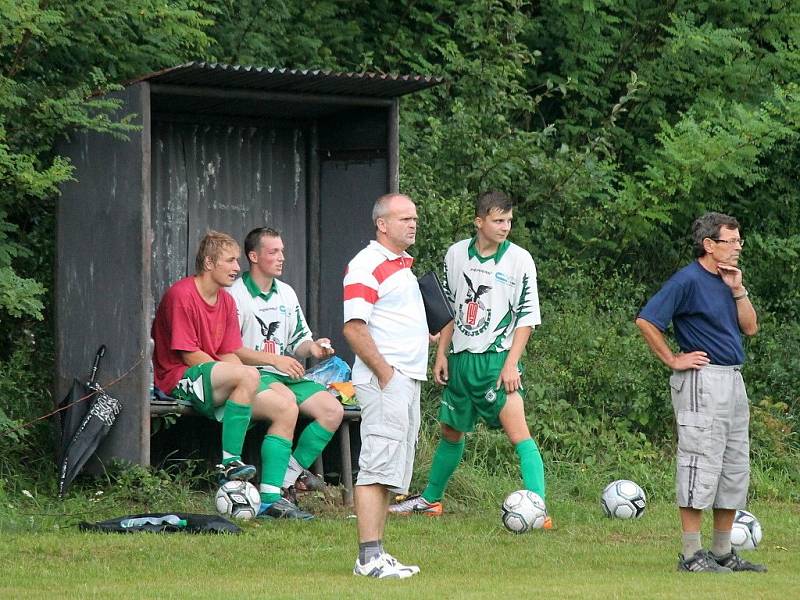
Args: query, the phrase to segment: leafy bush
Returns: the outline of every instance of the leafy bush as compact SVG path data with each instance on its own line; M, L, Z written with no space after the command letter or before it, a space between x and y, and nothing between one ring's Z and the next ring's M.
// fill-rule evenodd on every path
M187 494L205 498L210 492L211 487L199 461L184 461L180 464L174 464L167 468L159 469L114 461L104 473L105 484L103 487L106 500L124 505L131 504L141 507L143 511L151 512L161 510L179 510L183 503L187 501ZM96 481L93 487L97 487Z
M523 360L526 409L532 434L544 456L547 475L559 484L553 494L593 498L599 493L599 481L627 478L637 481L654 497L672 499L675 440L667 370L648 349L633 321L645 297L643 286L620 274L597 282L592 273L577 271L541 288L543 325L534 332ZM797 427L797 356L784 350L800 343L800 325L781 326L768 314L763 317L761 333L747 343L748 360L744 372L752 404L751 426L753 474L752 495L756 497L784 498L797 495L800 466L800 440ZM481 492L481 477L499 478L505 485L519 479L517 458L504 433L479 427L468 439L463 463L447 493L462 500L487 501L486 492ZM440 392L429 384L424 393L425 419L434 420ZM423 437L419 463L426 477L435 442ZM544 263L539 270L543 275L560 266ZM432 427L425 432L438 439Z
M55 474L53 437L51 421L34 421L34 419L49 412L53 405L49 380L41 378L45 371L44 365L51 364L52 356L46 349L37 346L35 337L29 332L24 339L17 340L12 347L10 355L6 360L0 361L0 372L4 373L0 380L0 477L12 475L18 472L21 465L46 477L46 473Z
M533 335L524 362L529 407L543 444L564 455L586 461L602 463L615 454L615 440L637 440L646 458L655 455L654 449L668 436L663 425L671 410L666 384L666 369L652 357L633 322L644 294L641 287L618 275L598 282L593 275L576 271L568 278L556 279L556 285L543 285L541 289L543 324ZM595 452L587 452L587 441L606 437L605 441L595 446ZM547 281L547 264L541 268L543 281Z
M131 2L0 0L0 205L0 423L0 475L25 460L50 460L53 448L46 424L12 432L9 426L36 417L52 405L46 386L52 374L52 246L57 187L73 175L69 161L53 154L54 140L69 130L86 129L120 136L130 131L129 116L112 119L116 104L100 95L136 75L196 59L281 67L442 75L446 84L403 99L401 127L402 189L420 201L420 230L415 251L422 269L439 269L447 245L472 233L472 198L489 187L503 188L518 199L513 240L531 250L539 268L544 324L534 335L525 362L530 422L554 473L573 471L569 486L582 490L581 473L618 473L621 467L661 473L673 443L665 370L645 347L632 323L638 304L688 258L688 229L699 212L712 209L732 213L743 223L747 284L762 314L762 333L749 343L746 377L753 403L753 449L757 472L755 488L771 494L800 470L796 434L800 303L797 258L800 250L796 171L800 149L800 35L797 0L777 10L768 3L639 2L635 3L501 0L427 0L423 2L287 0L265 10L263 1L136 0ZM483 477L506 477L516 459L498 434L480 429L470 438L461 483L466 495L479 496L473 484ZM34 333L37 351L23 348L30 332ZM438 394L426 388L427 405Z

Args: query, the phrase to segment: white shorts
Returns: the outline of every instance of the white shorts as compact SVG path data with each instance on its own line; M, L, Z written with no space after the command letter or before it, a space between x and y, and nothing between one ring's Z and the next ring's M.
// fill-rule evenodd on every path
M359 471L356 485L382 484L394 493L403 494L408 492L412 476L415 451L420 425L420 400L421 382L413 379L395 369L395 373L385 388L381 390L374 375L367 384L355 384L356 396L361 407L361 449L359 457Z

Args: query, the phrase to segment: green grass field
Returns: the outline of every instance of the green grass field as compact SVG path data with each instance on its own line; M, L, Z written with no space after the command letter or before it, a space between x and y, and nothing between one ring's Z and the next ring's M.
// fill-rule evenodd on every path
M675 508L667 503L651 504L641 521L607 521L595 504L562 501L550 507L557 528L517 536L507 533L500 524L497 512L467 511L438 518L391 518L387 532L387 549L404 562L420 564L422 573L406 581L379 581L353 577L351 572L356 550L355 518L335 508L312 523L264 522L247 526L240 536L198 536L186 534L85 534L47 519L37 525L35 518L0 531L0 595L4 598L402 598L493 598L516 597L565 598L796 598L800 591L800 508L794 505L756 504L750 508L761 520L766 534L759 549L744 556L769 566L767 574L700 575L675 572L679 540ZM709 540L709 520L703 533Z

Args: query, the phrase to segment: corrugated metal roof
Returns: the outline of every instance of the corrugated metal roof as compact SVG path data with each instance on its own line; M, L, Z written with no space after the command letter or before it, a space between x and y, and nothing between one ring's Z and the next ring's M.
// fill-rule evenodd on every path
M415 75L400 75L369 73L342 73L325 70L300 70L281 68L245 66L200 62L191 62L139 77L128 84L146 81L157 83L187 86L197 86L260 91L369 97L376 98L394 98L441 84L444 80L438 77Z

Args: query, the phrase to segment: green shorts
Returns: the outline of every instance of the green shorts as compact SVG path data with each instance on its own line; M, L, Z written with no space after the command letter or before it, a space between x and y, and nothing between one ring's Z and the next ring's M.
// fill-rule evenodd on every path
M188 368L181 379L169 394L183 403L190 405L198 413L210 419L214 419L220 422L223 420L224 407L225 403L215 406L213 400L213 387L211 379L211 371L218 362L209 362L196 365ZM269 388L262 380L258 389L258 393Z
M299 405L312 396L322 391L327 391L326 387L313 381L306 379L293 379L288 376L277 374L261 369L259 369L261 376L261 385L265 390L273 383L280 383L288 387L295 396L297 404Z
M489 352L478 354L464 351L450 355L448 359L448 382L443 391L438 416L439 422L446 424L460 432L472 432L479 417L491 428L501 428L499 415L506 402L506 393L504 387L496 388L496 383L506 359L507 352Z

